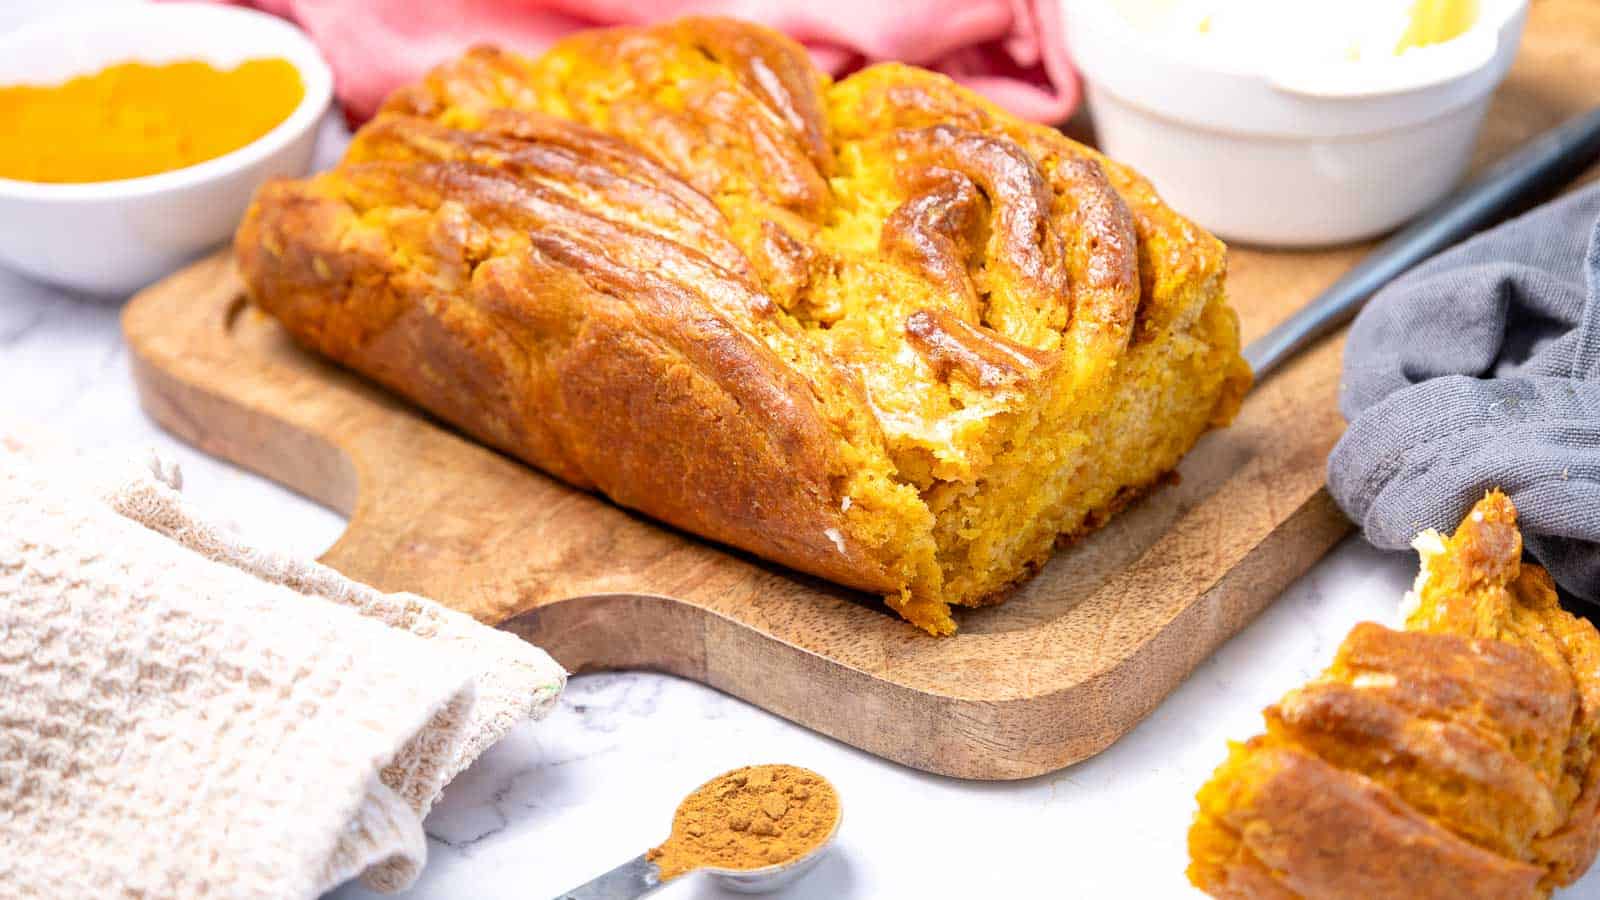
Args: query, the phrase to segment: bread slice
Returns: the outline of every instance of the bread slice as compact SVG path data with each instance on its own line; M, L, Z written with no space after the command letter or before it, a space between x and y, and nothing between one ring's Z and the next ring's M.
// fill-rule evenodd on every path
M1582 876L1600 847L1600 637L1593 625L1562 610L1546 570L1523 562L1515 508L1496 490L1479 502L1449 540L1429 531L1416 542L1424 563L1401 632L1366 622L1353 629L1325 674L1266 710L1267 732L1231 748L1228 758L1199 794L1199 812L1189 834L1191 881L1214 896L1233 898L1330 897L1486 898L1539 897Z
M236 237L237 256L251 297L305 345L383 383L471 434L560 478L689 531L852 587L881 593L901 615L936 635L956 630L949 606L992 603L1045 562L1059 539L1079 536L1170 472L1203 431L1230 421L1250 380L1224 293L1225 254L1221 243L1167 209L1139 176L1047 128L1021 122L941 76L901 65L879 65L832 84L791 40L729 19L692 19L666 25L579 33L535 60L481 47L394 95L332 173L263 187Z

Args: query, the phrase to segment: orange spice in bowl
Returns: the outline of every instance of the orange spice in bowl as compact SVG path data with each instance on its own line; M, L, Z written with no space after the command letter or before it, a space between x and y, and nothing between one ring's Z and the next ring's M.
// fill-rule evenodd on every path
M157 64L127 61L56 85L15 85L0 87L0 178L31 182L68 183L101 182L140 177L183 168L236 150L258 139L290 116L306 94L299 70L285 58L252 59L228 70L196 60Z
M121 98L152 96L161 107L204 111L182 115L176 130L192 138L255 117L261 136L229 152L215 145L206 153L146 157L160 162L142 168L168 170L127 178L128 171L85 170L78 162L56 173L22 170L27 154L44 150L65 160L142 145L158 128L133 129L133 141L114 139L98 126L73 131L45 117L29 128L14 102L44 100L34 92L10 93L0 124L0 265L30 277L98 295L126 296L230 237L255 190L268 179L300 176L311 166L319 132L333 95L332 71L303 31L277 17L241 7L187 2L118 4L97 9L95 15L56 15L0 34L0 86L60 87L136 60L157 68L187 60L213 66L227 87L204 95L216 99L197 105L187 90L122 93ZM247 76L264 73L283 90L269 91ZM39 181L26 178L69 177L113 180ZM268 65L234 69L250 61L272 62ZM222 147L244 140L236 132ZM293 97L300 100L284 114Z
M662 882L696 869L754 870L788 863L806 856L829 839L839 819L840 807L837 793L825 779L808 769L787 765L761 765L735 769L701 786L678 806L669 838L646 855L658 865Z

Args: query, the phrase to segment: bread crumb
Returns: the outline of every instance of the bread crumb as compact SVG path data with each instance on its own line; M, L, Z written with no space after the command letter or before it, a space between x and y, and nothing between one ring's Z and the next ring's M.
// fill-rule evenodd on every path
M824 534L830 539L841 554L845 554L846 550L841 532L835 528L829 528L824 530Z

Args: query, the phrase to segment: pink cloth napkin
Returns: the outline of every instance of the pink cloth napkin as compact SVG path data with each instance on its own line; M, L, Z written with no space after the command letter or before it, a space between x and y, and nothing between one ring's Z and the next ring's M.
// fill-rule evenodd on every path
M334 68L339 96L352 122L368 119L390 91L477 43L493 43L525 53L536 53L566 33L583 28L664 20L691 14L726 15L759 22L786 32L806 45L820 67L837 76L878 60L901 60L947 74L1024 118L1051 123L1065 120L1079 102L1078 86L1066 53L1057 0L659 0L643 4L627 0L237 0L295 21L310 33Z

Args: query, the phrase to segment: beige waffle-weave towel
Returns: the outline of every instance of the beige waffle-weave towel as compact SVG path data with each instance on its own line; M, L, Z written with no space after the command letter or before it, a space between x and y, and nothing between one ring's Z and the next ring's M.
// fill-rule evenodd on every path
M86 469L9 453L0 435L0 892L9 897L310 898L358 874L375 889L401 889L415 880L426 855L421 819L446 783L519 720L546 713L564 685L565 673L542 650L413 594L382 594L320 565L250 548L197 514L181 497L176 469L155 459Z

